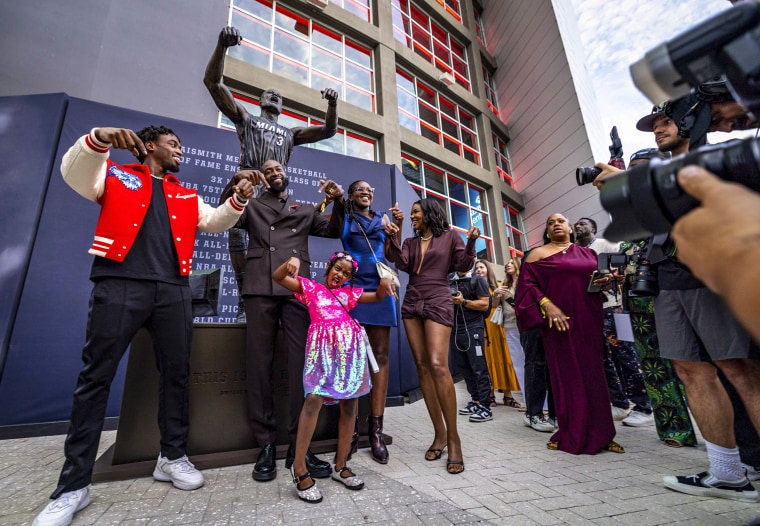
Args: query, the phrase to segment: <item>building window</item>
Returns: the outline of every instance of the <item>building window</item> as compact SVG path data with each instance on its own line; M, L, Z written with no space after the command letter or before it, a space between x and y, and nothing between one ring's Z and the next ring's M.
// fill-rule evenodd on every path
M495 161L496 166L499 177L511 187L514 187L513 182L510 158L505 140L503 140L495 134L492 135L493 140Z
M339 126L337 133L332 138L314 143L303 144L302 146L373 161L376 161L376 141ZM308 116L284 109L278 119L278 124L289 128L321 125L325 122ZM253 116L260 116L259 102L238 93L233 93L233 97ZM235 125L222 113L220 128L231 130L235 130Z
M487 43L485 34L484 25L482 19L482 13L475 8L474 13L475 25L478 37L479 42L483 45L483 47L487 48Z
M458 232L466 242L466 234L470 226L477 226L482 234L476 242L476 250L478 258L485 259L493 262L493 240L484 190L466 181L462 178L438 168L414 156L402 154L401 165L403 174L420 198L427 198L436 200L444 211L452 228Z
M499 114L499 107L494 79L492 74L483 66L484 88L488 107L498 116Z
M464 46L454 39L450 37L448 32L430 18L418 7L407 0L392 0L392 12L394 35L396 39L402 42L416 53L441 71L453 75L456 82L471 92L466 54Z
M274 2L263 0L234 0L231 24L239 29L243 38L241 45L229 48L229 55L317 90L329 88L336 89L342 100L374 113L375 107L373 59L371 50Z
M480 166L476 125L474 116L439 94L433 89L402 70L397 69L397 88L399 120L401 125L423 136L456 154Z
M366 21L372 23L371 14L371 0L329 0L330 2L335 4L352 13Z
M520 214L507 204L503 203L503 210L511 257L523 256L527 243L524 232L521 226Z
M461 23L460 1L456 0L437 0L438 3L445 8L448 13L454 17L458 21Z

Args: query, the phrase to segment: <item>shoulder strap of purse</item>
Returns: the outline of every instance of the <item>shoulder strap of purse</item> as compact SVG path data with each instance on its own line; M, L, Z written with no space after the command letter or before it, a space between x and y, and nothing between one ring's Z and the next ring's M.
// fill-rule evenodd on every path
M371 254L377 265L378 262L373 249L363 228L358 219L356 220L355 220L357 225L358 225L362 232L368 244Z

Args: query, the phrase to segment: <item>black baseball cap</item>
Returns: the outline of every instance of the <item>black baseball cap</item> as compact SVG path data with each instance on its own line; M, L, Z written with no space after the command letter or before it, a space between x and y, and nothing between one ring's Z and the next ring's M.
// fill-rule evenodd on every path
M642 118L637 122L636 127L638 130L646 132L654 132L654 120L663 115L667 116L670 105L668 101L666 101L654 106L650 114Z

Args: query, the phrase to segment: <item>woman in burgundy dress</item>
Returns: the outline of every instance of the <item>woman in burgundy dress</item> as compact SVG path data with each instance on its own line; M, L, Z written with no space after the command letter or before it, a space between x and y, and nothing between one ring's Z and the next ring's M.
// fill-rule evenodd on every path
M518 282L515 309L521 331L541 327L551 379L559 429L547 443L547 447L575 454L593 454L605 450L624 454L623 448L613 441L615 429L610 410L609 393L603 367L603 294L586 292L590 278L597 265L597 256L592 250L574 245L569 238L573 228L562 214L553 214L547 220L546 233L550 242L530 252L522 267Z
M424 458L431 461L439 459L444 448L448 447L447 471L453 475L465 471L460 439L456 427L457 410L454 386L448 365L449 341L454 314L448 278L450 272L459 271L464 272L472 269L476 256L474 243L480 234L478 227L469 227L466 247L459 233L450 228L444 212L436 202L430 199L423 199L413 204L410 217L415 236L404 240L403 246L399 246L397 238L398 226L393 223L386 224L386 256L400 270L409 273L409 280L403 302L401 315L416 365L425 403L434 427L435 437Z

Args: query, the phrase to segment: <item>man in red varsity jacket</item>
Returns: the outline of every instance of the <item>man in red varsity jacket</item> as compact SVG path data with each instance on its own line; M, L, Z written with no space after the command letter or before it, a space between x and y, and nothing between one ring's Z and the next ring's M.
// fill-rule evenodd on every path
M34 526L69 525L74 514L89 504L89 487L111 384L121 357L140 327L146 327L152 336L160 380L158 421L161 437L161 449L153 476L157 480L171 482L179 489L192 490L204 485L204 477L189 461L185 453L188 431L188 383L192 325L191 297L188 279L190 273L196 231L215 233L223 232L235 224L253 193L251 182L244 178L235 186L233 195L216 208L207 205L195 191L185 188L171 172L179 172L182 155L179 139L173 131L164 127L149 126L135 134L131 129L95 128L72 146L62 160L61 170L66 183L82 196L99 204L101 209L90 251L95 257L90 275L94 285L91 295L86 340L82 356L84 366L77 381L69 429L65 444L65 462L51 503L36 518ZM132 151L141 162L120 166L108 160L110 147Z

